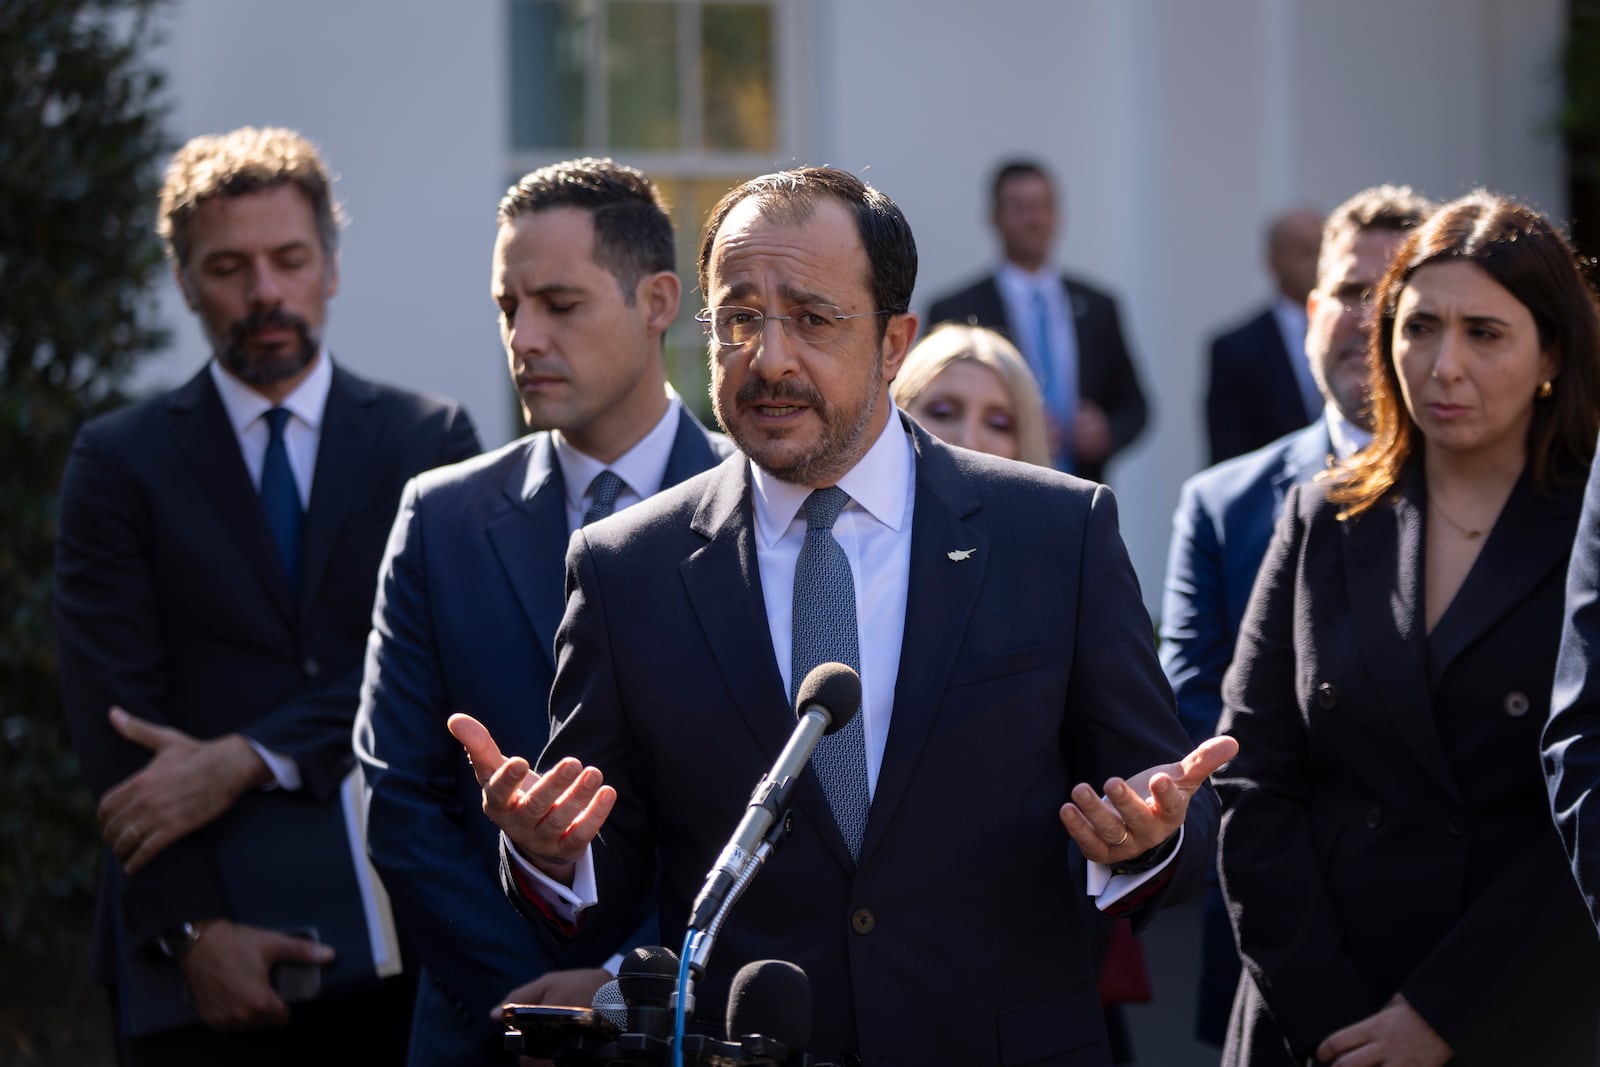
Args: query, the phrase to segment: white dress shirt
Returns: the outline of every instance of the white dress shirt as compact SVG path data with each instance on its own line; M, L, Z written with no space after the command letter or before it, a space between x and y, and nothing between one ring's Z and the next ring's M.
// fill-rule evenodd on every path
M834 535L849 561L855 586L861 660L862 700L869 796L874 791L888 736L905 625L915 493L915 453L896 409L891 406L888 424L860 461L836 483L851 497L834 526ZM792 595L795 568L807 526L801 507L812 489L783 481L752 465L757 561L774 653L787 690L792 689ZM574 923L584 910L599 901L591 847L579 858L571 888L550 879L509 846L506 852L558 917ZM1162 865L1138 875L1112 875L1109 867L1089 863L1088 890L1103 910L1163 870L1177 853L1175 849ZM1144 768L1128 768L1128 775Z
M1061 278L1052 265L1047 264L1034 271L1029 271L1008 260L1002 260L995 272L995 278L1012 330L1012 341L1024 353L1031 367L1040 363L1036 339L1036 302L1041 301L1045 304L1052 375L1059 384L1053 392L1068 409L1051 411L1058 422L1069 423L1076 414L1078 386L1078 345L1073 313ZM1045 396L1046 405L1054 407L1053 397Z
M565 489L565 505L569 531L578 529L592 501L591 488L594 478L608 468L621 478L623 487L616 500L615 513L657 493L661 488L678 429L682 404L675 393L670 393L666 412L643 438L613 463L606 464L580 451L569 442L559 430L551 434L558 465L562 473Z
M1304 302L1296 303L1280 293L1275 296L1271 309L1275 323L1286 351L1300 391L1308 419L1314 419L1322 409L1323 399L1306 357L1305 341L1308 325L1308 314Z
M258 494L270 435L265 413L275 407L287 408L291 414L284 427L284 444L303 510L309 508L322 424L332 379L331 360L325 350L319 352L310 373L280 404L274 405L269 399L223 369L214 358L208 368L236 438L253 486ZM295 759L270 751L247 736L246 741L266 763L278 788L292 790L300 788L301 776Z

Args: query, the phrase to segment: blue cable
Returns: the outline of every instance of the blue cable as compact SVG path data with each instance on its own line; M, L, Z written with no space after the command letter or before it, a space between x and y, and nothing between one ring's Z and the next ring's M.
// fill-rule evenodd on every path
M694 947L694 931L690 930L685 937L683 949L680 955L680 965L677 983L678 993L676 1000L674 1016L673 1067L683 1067L683 1043L685 1038L686 998L691 952Z

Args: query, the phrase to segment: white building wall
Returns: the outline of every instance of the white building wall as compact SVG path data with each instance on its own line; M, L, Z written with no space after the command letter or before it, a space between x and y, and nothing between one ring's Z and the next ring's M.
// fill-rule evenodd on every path
M985 216L988 174L1002 156L1034 154L1054 168L1067 193L1060 262L1116 291L1154 414L1147 433L1112 469L1125 534L1151 607L1158 605L1173 503L1181 480L1203 465L1204 344L1208 334L1254 310L1269 291L1260 256L1262 226L1275 211L1302 204L1328 209L1357 189L1384 180L1407 181L1440 198L1486 183L1561 215L1565 205L1561 151L1552 131L1558 87L1554 65L1566 18L1563 0L792 0L793 116L805 162L830 162L862 173L903 205L917 233L923 263L916 305L986 267L995 253ZM491 445L517 433L486 287L494 207L507 178L505 6L500 0L180 0L161 57L171 72L176 137L268 122L300 128L325 149L351 217L328 341L339 359L363 373L460 398L470 406ZM148 373L150 384L179 381L205 358L199 334L174 292L166 305L180 344Z

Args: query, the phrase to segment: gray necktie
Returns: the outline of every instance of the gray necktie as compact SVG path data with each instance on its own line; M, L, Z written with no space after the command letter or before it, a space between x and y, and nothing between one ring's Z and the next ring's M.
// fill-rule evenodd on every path
M832 527L850 497L836 486L813 491L804 503L808 531L797 560L793 590L791 702L806 674L822 663L841 662L860 673L860 658L853 581L847 556L832 534ZM857 713L843 729L822 738L810 759L852 857L858 860L869 808L864 731L861 714Z
M590 504L581 521L584 526L611 515L615 509L616 502L624 485L622 478L607 468L594 478L589 487Z

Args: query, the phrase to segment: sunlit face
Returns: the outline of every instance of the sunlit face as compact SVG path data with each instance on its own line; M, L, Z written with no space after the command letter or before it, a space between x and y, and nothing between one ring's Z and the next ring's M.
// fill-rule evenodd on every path
M189 307L196 313L217 360L230 374L255 387L272 387L297 381L320 350L328 300L337 292L337 265L323 250L310 200L294 185L284 184L259 191L230 196L216 196L200 201L190 222L190 243L187 264L178 268L178 279Z
M1554 360L1541 349L1536 325L1528 308L1478 266L1467 260L1444 260L1423 265L1415 271L1397 301L1393 348L1405 405L1430 446L1461 453L1502 453L1522 459L1538 386L1555 374Z
M1406 235L1385 229L1341 232L1327 251L1325 275L1307 300L1308 318L1305 351L1312 373L1324 398L1333 402L1341 414L1352 423L1370 429L1370 413L1367 409L1369 378L1368 348L1372 318L1370 296Z
M1003 381L993 369L971 359L961 359L948 364L907 407L907 412L932 434L951 444L1008 459L1019 459L1015 406Z
M890 316L881 342L878 335L881 320L868 316L840 322L838 340L812 345L791 339L778 321L768 319L760 339L742 346L724 346L709 337L713 403L719 423L751 461L782 480L815 487L830 485L857 463L883 429L888 417L887 386L897 372L917 326L915 315ZM853 216L840 201L823 197L809 218L791 226L763 218L753 196L735 205L719 228L711 251L706 293L711 309L735 304L780 317L798 303L832 303L846 316L874 311L867 257Z
M672 283L669 294L656 292L652 274L639 279L629 305L614 273L594 260L593 213L577 207L558 207L519 215L499 228L492 261L491 295L499 309L501 334L514 384L530 429L558 429L579 450L608 462L632 443L660 412L665 396L663 378L657 372L660 334L677 310L678 288Z
M1026 268L1035 269L1043 264L1049 253L1057 227L1057 213L1053 189L1049 180L1039 174L1021 173L1008 179L1001 184L997 192L994 219L1007 258Z

